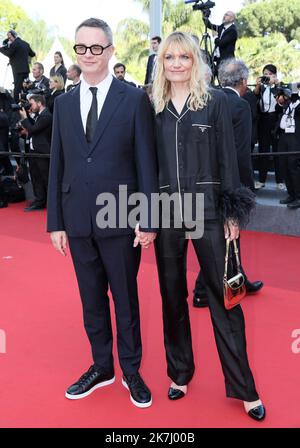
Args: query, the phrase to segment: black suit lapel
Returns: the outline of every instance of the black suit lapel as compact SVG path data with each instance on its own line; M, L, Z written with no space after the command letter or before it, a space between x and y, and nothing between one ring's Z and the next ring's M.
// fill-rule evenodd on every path
M125 84L118 81L114 78L104 103L98 122L95 134L92 143L90 147L89 153L93 152L98 142L102 136L105 130L112 118L119 104L123 97L125 89Z
M80 84L79 86L75 88L70 92L69 93L72 103L70 110L70 115L71 115L74 126L74 132L78 135L80 143L80 146L86 154L89 150L84 130L81 116L80 99Z

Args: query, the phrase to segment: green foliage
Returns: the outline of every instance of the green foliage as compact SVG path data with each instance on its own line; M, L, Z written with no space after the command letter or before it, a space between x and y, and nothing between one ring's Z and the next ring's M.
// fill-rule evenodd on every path
M148 24L135 19L125 19L119 23L116 35L116 55L117 59L126 65L128 73L136 79L139 83L143 83L145 74L147 59L149 55L150 29ZM163 9L162 13L163 19L163 35L166 36L176 30L180 30L192 33L201 37L203 30L203 25L201 13L193 13L191 6L186 6L182 0L163 0L162 5ZM150 0L135 0L143 5L144 10L149 10Z
M125 19L119 23L117 30L115 41L116 51L116 58L126 65L128 73L135 79L142 84L145 76L145 69L149 52L148 50L149 46L149 25L141 21L134 19Z
M59 36L59 40L61 43L68 56L73 60L75 60L75 56L73 48L74 42L65 37Z
M298 80L300 80L300 52L295 51L295 41L287 42L282 33L275 33L265 37L253 37L255 38L243 37L237 41L237 47L236 56L242 59L246 63L250 70L251 75L250 82L253 82L257 77L261 75L262 69L266 64L271 63L276 65L279 73L283 81L288 82Z
M300 0L291 0L287 2L280 0L244 0L244 6L238 15L239 39L237 43L236 56L244 60L250 69L252 83L259 76L264 65L268 63L275 64L284 81L300 80L300 52L295 49L296 42L300 40ZM132 19L128 19L121 22L117 32L117 58L126 64L129 73L142 83L144 78L150 38L148 25ZM190 5L185 5L182 0L162 0L163 10L163 35L166 36L175 30L181 30L197 35L201 40L204 30L201 12L193 12ZM135 0L141 4L145 10L149 10L150 0Z
M15 29L20 36L30 44L32 48L36 53L36 60L42 60L48 52L51 46L53 39L44 20L32 20L22 8L14 4L9 0L1 0L0 7L0 35L5 39L7 31L11 28Z
M280 0L265 0L250 4L245 7L238 13L239 33L240 36L256 37L263 36L268 33L272 33L281 32L286 38L288 42L300 36L300 0L289 0L288 2Z

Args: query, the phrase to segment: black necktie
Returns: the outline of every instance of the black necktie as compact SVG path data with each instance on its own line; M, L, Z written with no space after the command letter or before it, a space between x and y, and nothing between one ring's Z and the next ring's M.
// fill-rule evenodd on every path
M90 87L90 90L93 96L91 107L87 118L86 129L86 134L87 142L90 143L92 142L95 131L97 125L98 117L98 113L97 92L97 87Z

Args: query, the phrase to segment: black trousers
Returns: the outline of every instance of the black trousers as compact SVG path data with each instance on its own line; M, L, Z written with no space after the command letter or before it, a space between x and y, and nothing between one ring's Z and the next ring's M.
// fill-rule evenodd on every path
M82 301L84 322L85 329L91 345L94 364L97 370L110 373L114 371L112 349L113 339L108 292L109 286L112 293L115 308L117 331L117 343L120 366L125 374L135 374L139 369L141 361L142 351L137 285L137 277L140 261L140 248L133 248L134 235L126 235L106 238L93 237L83 238L69 238L69 243Z
M219 221L206 221L203 238L191 241L195 250L205 278L209 305L216 343L225 379L226 396L246 401L254 401L259 399L255 386L253 377L248 362L246 347L244 316L241 307L237 306L228 312L225 308L223 301L223 283L225 248L224 227ZM177 385L186 385L192 379L194 371L194 365L188 305L187 301L188 293L186 277L186 259L189 240L185 239L185 232L180 230L167 230L161 230L155 245L163 308L164 336L168 375Z
M292 156L287 156L282 157L283 170L285 182L289 196L290 196L296 199L300 199L300 159L299 155L294 155ZM295 134L288 134L282 133L280 136L278 145L279 151L286 152L299 151L300 143L297 139Z
M272 148L272 152L278 152L278 142L276 137L274 133L277 123L278 117L277 113L263 113L259 114L258 121L258 135L259 153L267 152L266 153L271 152L271 146ZM261 157L258 164L259 170L259 180L261 183L265 183L267 178L267 174L269 170L270 166L270 157ZM276 183L283 183L283 170L281 160L279 157L274 157L274 164Z
M37 159L33 158L29 160L29 165L30 175L33 187L33 190L35 198L35 204L40 206L45 207L47 203L47 197L48 183L49 173L50 159Z
M26 73L13 73L14 81L14 100L17 102L19 102L19 95L21 92L23 87L23 83L24 79L28 78L29 74L28 72Z

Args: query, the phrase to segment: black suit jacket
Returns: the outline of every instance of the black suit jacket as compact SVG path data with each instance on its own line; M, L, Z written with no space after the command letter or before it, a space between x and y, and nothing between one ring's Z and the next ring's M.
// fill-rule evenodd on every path
M65 91L63 90L58 90L53 93L51 93L47 96L47 107L49 110L52 115L54 111L54 108L57 97L65 93ZM51 92L51 90L49 91Z
M233 24L223 32L222 38L220 38L225 25L222 24L219 26L213 24L207 19L207 27L218 32L218 37L215 42L217 48L218 45L220 51L220 60L222 60L236 56L235 55L235 45L238 37L237 30L235 24Z
M61 76L63 78L64 82L65 83L66 83L67 77L67 70L65 66L63 65L62 65L56 70L55 71L55 66L52 67L50 71L50 77L57 76Z
M28 137L32 138L33 148L37 153L46 154L50 153L51 144L52 124L52 116L49 111L46 109L37 117L36 121L28 118L22 121L21 123L24 128L28 130Z
M30 69L29 68L29 57L34 57L35 55L34 51L33 51L28 43L17 37L8 48L8 46L0 48L0 52L4 54L5 56L9 57L10 64L12 68L13 74L22 73L29 73Z
M8 151L9 129L9 121L8 116L4 111L0 111L0 151Z
M154 62L156 54L151 54L148 59L146 73L144 85L151 83L152 82L152 78L151 80L153 70Z
M237 153L238 165L241 183L245 186L253 190L254 190L254 185L252 164L251 157L251 147L252 127L251 110L247 101L240 97L237 93L230 89L225 87L223 90L227 96L232 117L232 121L234 134L235 144Z
M92 143L88 144L85 136L80 109L80 86L57 98L55 107L48 195L48 232L65 230L70 237L87 237L93 234L104 237L126 234L132 234L133 230L128 225L120 226L118 222L116 228L100 229L97 225L97 213L103 208L102 204L97 205L97 196L102 193L108 193L115 202L118 217L119 211L119 188L126 199L126 189L129 194L137 192L145 193L150 205L151 193L158 192L157 171L155 154L153 120L150 102L145 92L114 78L104 103ZM144 230L150 230L149 226Z

